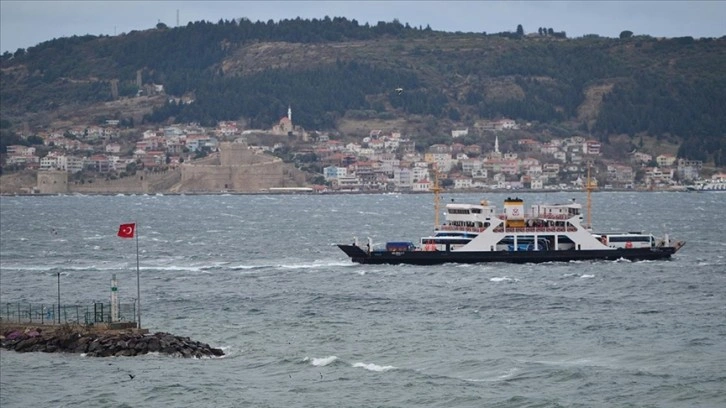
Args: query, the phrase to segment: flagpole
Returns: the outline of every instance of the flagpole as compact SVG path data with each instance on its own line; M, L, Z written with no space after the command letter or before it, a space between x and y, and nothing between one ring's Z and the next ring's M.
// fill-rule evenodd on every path
M138 225L136 222L135 227L136 249L137 271L137 321L138 329L141 329L141 312L140 289L140 278L139 255L138 231Z

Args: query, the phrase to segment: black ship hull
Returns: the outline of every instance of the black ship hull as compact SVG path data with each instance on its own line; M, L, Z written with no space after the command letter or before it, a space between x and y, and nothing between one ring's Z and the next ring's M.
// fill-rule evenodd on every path
M376 250L368 252L356 245L339 244L338 247L348 255L353 262L364 264L395 264L434 265L448 263L475 263L494 262L517 263L567 262L574 261L605 260L613 261L618 259L635 260L656 260L667 259L678 250L674 247L636 248L627 248L604 250L570 250L548 251L505 251L483 252L443 251L386 251Z

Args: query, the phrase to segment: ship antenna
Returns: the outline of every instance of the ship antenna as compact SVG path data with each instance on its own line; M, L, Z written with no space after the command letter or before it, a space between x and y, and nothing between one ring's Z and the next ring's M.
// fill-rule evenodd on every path
M435 223L434 227L435 231L439 226L439 221L440 199L440 192L441 190L438 183L439 177L439 173L435 164L434 163L433 170L434 180L433 186L431 190L434 194L434 206L435 214L434 223Z

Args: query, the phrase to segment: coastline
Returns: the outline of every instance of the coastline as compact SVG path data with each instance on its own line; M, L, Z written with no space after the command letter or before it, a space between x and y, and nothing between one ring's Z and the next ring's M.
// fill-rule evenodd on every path
M0 321L0 348L20 352L70 353L84 355L89 357L136 356L151 353L165 354L173 357L196 358L225 356L220 348L214 348L205 343L194 341L187 337L176 336L169 333L159 332L150 335L148 329L139 329L125 325L100 325L86 326L75 324L66 324L58 325L13 323Z
M233 195L387 195L410 194L432 194L432 191L395 191L391 192L369 191L255 191L240 192L230 191L219 192L208 191L194 191L190 192L167 192L145 193L101 192L88 192L50 193L0 193L0 197L23 196L36 196L40 197L57 196L191 196L214 195L218 196ZM552 193L575 192L585 192L585 189L497 189L495 190L443 190L443 194L477 194L528 193ZM672 192L677 193L688 193L717 192L721 190L690 190L685 188L675 189L612 189L598 189L591 192L596 193L621 192L654 193Z

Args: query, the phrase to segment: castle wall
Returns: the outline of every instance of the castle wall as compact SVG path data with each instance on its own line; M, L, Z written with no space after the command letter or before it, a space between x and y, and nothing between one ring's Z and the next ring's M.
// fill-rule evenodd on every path
M113 180L94 179L93 182L86 182L82 184L78 182L70 182L68 191L73 192L93 194L104 193L140 194L147 193L164 192L169 190L173 185L178 183L181 178L181 170L170 170L163 172L139 172L135 175Z
M179 168L162 172L139 172L133 176L110 180L95 178L82 183L78 181L69 182L67 172L51 171L38 172L37 181L37 191L44 194L72 193L100 194L138 194L164 192L176 193L187 192L257 192L264 191L272 187L297 187L305 185L305 177L303 173L286 164L281 159L250 150L245 143L221 143L219 153L193 163L184 163Z
M266 188L283 186L285 178L284 165L281 160L277 159L269 162L238 166L190 165L182 165L181 191L193 192L198 191L217 191L252 192L259 191Z

